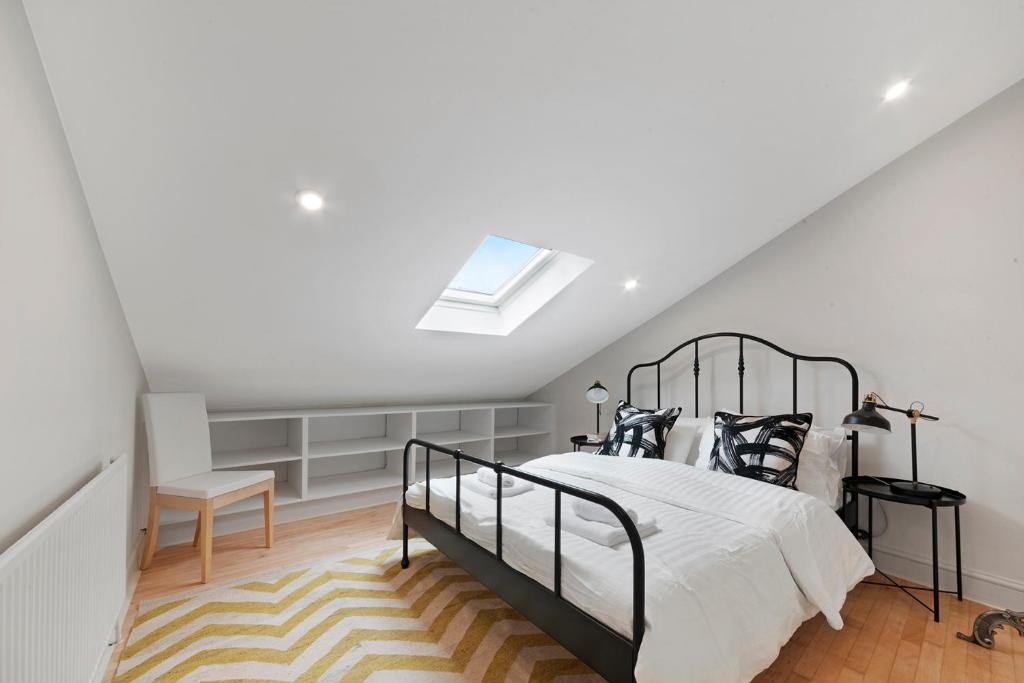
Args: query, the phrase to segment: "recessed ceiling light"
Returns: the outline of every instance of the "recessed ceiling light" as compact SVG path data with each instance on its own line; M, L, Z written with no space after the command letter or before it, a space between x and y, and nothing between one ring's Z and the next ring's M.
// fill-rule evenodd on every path
M315 212L321 210L324 204L323 198L318 192L311 190L301 190L296 195L296 200L302 208L310 212Z
M905 94L909 87L910 82L907 79L896 83L889 87L884 96L885 102L892 101L901 97Z
M629 291L635 289L638 285L638 281L635 279L630 279L623 283L624 290Z

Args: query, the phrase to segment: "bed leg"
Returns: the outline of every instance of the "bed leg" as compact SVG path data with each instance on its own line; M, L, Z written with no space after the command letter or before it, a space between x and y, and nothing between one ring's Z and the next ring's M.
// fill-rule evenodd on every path
M408 553L408 539L409 529L407 524L403 524L403 554L401 564L402 568L408 568L410 564Z

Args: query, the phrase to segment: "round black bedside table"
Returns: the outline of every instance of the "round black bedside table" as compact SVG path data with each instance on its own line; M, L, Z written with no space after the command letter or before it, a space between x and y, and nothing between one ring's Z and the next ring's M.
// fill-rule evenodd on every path
M588 435L579 435L570 437L570 440L573 445L573 451L578 452L585 447L592 447L596 448L601 446L603 443L603 439L593 441L589 439Z
M896 493L890 490L890 484L900 479L888 477L859 476L843 478L844 503L848 494L854 497L863 495L868 498L868 525L867 548L869 556L873 555L872 539L873 527L873 499L928 508L931 510L931 523L932 543L933 607L929 607L909 590L927 590L922 588L902 585L876 568L890 583L866 582L901 589L924 607L933 613L934 621L940 622L939 593L956 593L958 600L962 601L961 539L959 507L966 501L966 495L956 490L940 487L942 494L939 498L925 498ZM939 583L937 517L939 508L952 507L954 512L955 528L956 576L957 591L940 590Z

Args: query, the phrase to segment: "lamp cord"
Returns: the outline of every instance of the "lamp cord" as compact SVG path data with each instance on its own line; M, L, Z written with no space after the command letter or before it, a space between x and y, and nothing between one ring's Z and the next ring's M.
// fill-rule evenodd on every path
M905 412L909 413L915 409L915 406L920 406L917 410L918 413L924 413L925 405L921 400L916 400L911 402L911 403ZM897 410L887 403L887 401L876 392L872 392L878 399L880 405L886 408Z
M877 538L885 534L888 529L888 517L885 508L882 504L882 501L878 500L878 510L881 512L883 524L882 530L876 533L872 534L872 538ZM880 484L888 487L889 483L877 477L870 475L865 475L869 478ZM877 499L869 497L869 506L875 503Z
M884 398L876 392L873 392L875 397L877 397L879 402L881 406L888 408L892 408Z
M882 516L883 526L881 530L873 534L871 538L878 538L884 535L888 529L888 520L885 508L879 499L877 507ZM870 501L875 502L875 499L871 498Z

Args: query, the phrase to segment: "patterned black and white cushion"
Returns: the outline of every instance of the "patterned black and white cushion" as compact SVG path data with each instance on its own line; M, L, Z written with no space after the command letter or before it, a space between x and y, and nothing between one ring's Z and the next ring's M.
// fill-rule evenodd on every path
M715 416L715 439L708 468L759 480L785 487L796 489L799 457L806 435L812 423L812 415L808 413L761 416L745 416L719 411Z
M663 458L667 434L672 428L681 411L680 407L661 410L648 410L635 407L621 400L615 412L614 422L597 454L625 457Z

